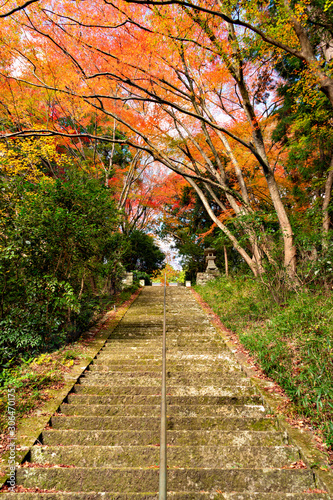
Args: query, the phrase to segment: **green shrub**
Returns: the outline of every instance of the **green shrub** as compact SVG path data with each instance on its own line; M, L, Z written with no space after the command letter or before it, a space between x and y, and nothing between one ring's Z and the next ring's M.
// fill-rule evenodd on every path
M118 215L111 192L96 180L74 171L67 171L63 179L45 180L32 184L21 179L0 180L0 364L33 356L41 352L56 349L67 341L73 341L82 331L86 330L90 322L102 310L101 296L110 294L111 290L106 285L112 286L120 280L120 260L123 242L118 228Z

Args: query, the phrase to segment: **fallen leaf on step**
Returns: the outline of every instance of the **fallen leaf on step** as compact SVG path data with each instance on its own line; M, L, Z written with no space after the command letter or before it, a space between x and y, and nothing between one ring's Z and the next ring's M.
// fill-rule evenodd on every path
M316 489L310 489L306 490L302 493L318 493L327 494L328 492L324 490Z
M306 464L301 460L294 462L289 465L282 467L282 469L302 469L307 468Z

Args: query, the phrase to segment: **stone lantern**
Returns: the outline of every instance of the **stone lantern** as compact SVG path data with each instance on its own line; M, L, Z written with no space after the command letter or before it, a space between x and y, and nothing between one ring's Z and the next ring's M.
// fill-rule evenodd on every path
M209 248L205 249L204 253L206 261L206 273L217 271L218 271L218 269L215 263L216 257L216 250L212 248Z
M196 282L199 285L204 285L208 282L220 276L220 272L215 263L216 257L216 253L215 249L211 248L207 248L204 252L205 257L206 261L206 268L205 272L201 273L197 273L197 277Z

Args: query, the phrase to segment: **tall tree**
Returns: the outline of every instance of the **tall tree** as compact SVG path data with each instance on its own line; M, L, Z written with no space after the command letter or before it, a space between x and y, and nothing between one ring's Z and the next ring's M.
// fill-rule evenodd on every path
M19 48L8 46L11 56L24 61L20 75L7 68L7 81L16 86L16 99L20 99L21 86L29 86L32 94L38 91L39 103L55 103L61 108L78 110L75 114L83 114L84 108L90 108L127 128L127 140L118 139L109 135L102 138L106 141L127 144L150 154L153 158L184 177L196 192L212 220L227 236L255 275L263 271L263 257L273 260L270 242L262 224L253 223L256 205L247 168L248 157L252 157L255 168L260 167L266 183L268 195L276 213L284 246L284 266L291 281L296 281L296 252L290 220L279 188L276 172L282 170L276 150L272 149L268 116L274 107L274 76L269 60L271 53L265 53L255 37L249 37L244 29L234 28L238 25L250 28L239 16L250 16L252 10L239 8L239 3L225 5L219 1L218 8L211 2L136 2L142 6L134 6L119 0L111 5L96 0L82 13L73 2L63 2L61 8L43 7L36 13L28 9L15 15L15 26L19 25L22 32ZM226 214L231 209L251 245L247 249L213 211L208 199L213 199ZM261 35L268 26L265 16L287 20L293 34L294 19L287 7L283 7L279 17L265 5L252 3L260 29L251 29ZM22 113L28 123L20 123L23 130L12 134L36 134L35 130L29 132L27 125L36 128L39 117L28 118L28 111ZM47 128L40 128L40 134L66 134L58 124L47 120ZM93 134L81 134L74 130L68 135L95 138ZM284 35L276 21L276 39ZM7 109L15 106L8 92ZM58 68L66 68L68 77L64 77ZM235 155L236 144L242 153ZM270 94L264 91L270 85ZM229 165L234 172L230 177ZM249 41L251 50L245 45Z

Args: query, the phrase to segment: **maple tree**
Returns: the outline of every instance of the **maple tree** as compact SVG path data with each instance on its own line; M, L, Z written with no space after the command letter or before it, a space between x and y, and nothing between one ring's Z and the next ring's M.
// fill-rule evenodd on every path
M328 249L330 219L329 208L331 197L333 174L332 170L333 164L332 146L333 142L332 128L330 123L332 115L328 100L321 94L315 93L315 89L304 86L304 65L293 58L285 58L275 67L283 76L284 80L280 85L278 90L283 98L283 105L276 111L277 125L273 133L273 140L277 141L288 153L284 164L292 183L292 189L295 194L295 208L300 212L311 212L311 208L322 207L322 215L321 226L315 221L314 214L308 224L318 227L316 236L310 230L306 231L320 242L324 251Z
M238 3L188 2L133 2L117 1L110 3L95 0L83 13L74 3L65 1L58 7L40 2L35 10L28 8L12 17L15 28L20 27L21 33L19 44L11 47L6 41L5 57L20 62L20 72L7 65L3 74L6 78L5 106L8 116L20 103L21 111L16 123L12 120L12 133L5 127L4 136L30 135L61 135L71 140L102 140L111 144L125 145L142 152L182 176L192 186L212 221L228 238L255 275L264 272L263 260L275 263L272 241L259 209L263 195L274 208L284 246L284 265L291 281L296 282L296 250L289 212L284 197L289 188L280 149L271 142L272 122L270 117L279 100L275 93L276 77L272 60L280 57L279 49L308 62L302 42L311 38L303 3L296 17L286 3L269 10L269 5L250 2L245 6ZM92 110L100 120L107 119L113 127L112 133L82 130L81 125ZM319 73L330 68L321 69L312 62L311 71L329 97L329 85L325 87ZM60 115L75 117L71 129L58 119ZM297 35L300 17L307 37ZM231 217L239 229L233 232L226 223ZM125 136L115 138L115 122ZM295 47L299 42L301 49Z
M204 247L213 245L217 247L214 237L216 237L216 225L211 220L196 193L180 176L174 174L171 184L173 188L172 192L169 192L169 199L166 199L160 217L161 224L159 233L162 238L171 237L175 248L177 249L181 261L182 267L186 272L187 279L195 281L197 272L203 272L205 268ZM218 252L217 266L221 269L221 263Z
M128 3L161 6L180 5L184 10L189 9L196 13L201 12L215 17L230 25L242 27L249 30L258 36L267 44L279 50L296 57L307 64L312 74L316 79L320 88L327 96L333 106L333 81L331 64L324 64L332 61L333 55L332 22L333 24L332 4L330 0L323 1L319 0L314 1L304 0L293 2L288 0L271 2L260 2L256 0L248 2L229 2L205 0L198 2L183 0L124 0ZM319 57L324 59L324 63Z
M6 2L5 4L5 8L6 6L5 12L0 12L0 18L4 18L10 16L16 12L20 10L24 9L30 5L39 1L40 0L28 0L19 5L9 5L14 2Z

